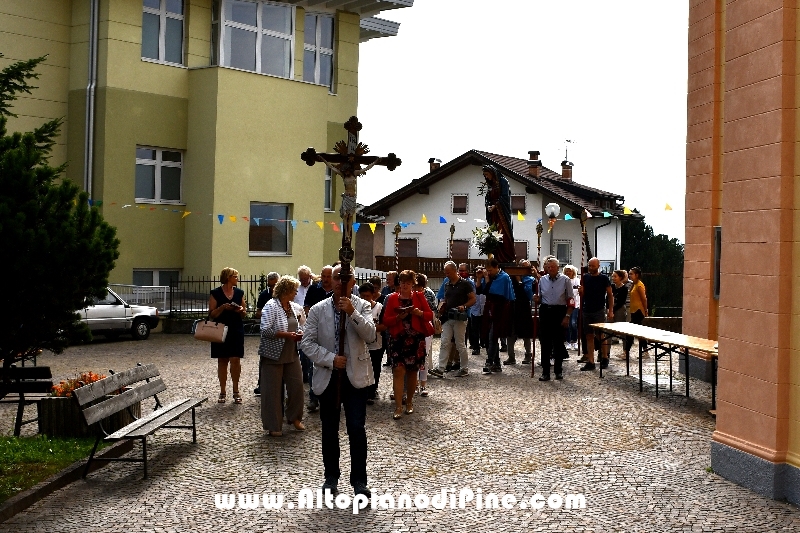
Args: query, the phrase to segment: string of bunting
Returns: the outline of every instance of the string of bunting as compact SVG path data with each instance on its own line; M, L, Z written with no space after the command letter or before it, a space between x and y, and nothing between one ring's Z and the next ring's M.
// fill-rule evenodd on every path
M200 216L205 215L215 217L220 225L226 222L235 223L242 221L259 226L263 222L289 222L294 230L301 224L315 224L320 230L324 230L326 225L330 225L333 232L343 232L343 226L341 222L332 222L305 220L241 216L198 212L184 209L172 209L168 207L144 205L122 204L120 209L137 209L149 212L156 211L165 211L180 214L182 219L191 215ZM425 225L429 223L427 216L423 213L419 222L407 221L396 222L404 229L416 224ZM88 200L89 206L102 207L103 205L112 206L120 205L116 202L106 204L101 200ZM383 222L367 223L373 234L378 225L385 226L390 225L395 226L394 222ZM628 206L623 206L623 215L632 215L633 211ZM566 214L558 220L570 221L576 219L570 214ZM441 224L448 224L446 216L439 215L437 220ZM526 221L525 215L517 211L517 221ZM607 211L603 211L602 218L610 218L615 216ZM466 219L456 217L455 221L461 224L468 223ZM353 224L353 229L356 233L362 224L357 222ZM485 220L478 218L474 218L475 223L486 224ZM673 210L668 202L663 210L668 211ZM592 218L591 214L586 211L588 217ZM541 222L542 218L536 221Z

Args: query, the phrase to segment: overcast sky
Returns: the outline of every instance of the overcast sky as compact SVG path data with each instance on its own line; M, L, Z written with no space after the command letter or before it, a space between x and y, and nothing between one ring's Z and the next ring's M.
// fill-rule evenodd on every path
M624 0L605 2L594 0L416 0L413 7L383 12L378 16L402 23L397 37L373 39L360 47L358 117L365 126L360 135L375 156L395 152L404 164L392 173L375 166L359 184L359 202L368 205L428 172L428 158L435 157L447 162L472 148L526 159L528 150L539 150L545 166L560 173L566 138L576 142L569 146L569 158L574 164L573 177L576 182L624 195L626 207L639 208L655 231L684 241L684 217L688 1L659 2ZM667 202L674 210L664 211Z

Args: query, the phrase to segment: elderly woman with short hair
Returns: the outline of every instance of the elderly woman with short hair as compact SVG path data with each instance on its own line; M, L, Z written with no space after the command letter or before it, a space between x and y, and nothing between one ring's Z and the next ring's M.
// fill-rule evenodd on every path
M288 397L285 410L287 420L299 431L305 430L302 420L304 404L303 398L304 394L301 366L297 347L302 337L301 326L306 322L302 307L293 301L301 282L292 276L282 276L273 289L273 297L264 307L261 320L261 340L258 352L260 356L261 414L263 427L271 436L278 437L282 435L283 412L282 393L282 384L285 383Z

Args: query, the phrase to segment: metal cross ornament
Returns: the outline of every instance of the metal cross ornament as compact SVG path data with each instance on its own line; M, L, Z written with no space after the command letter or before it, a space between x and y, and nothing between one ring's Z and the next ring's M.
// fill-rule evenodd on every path
M343 222L342 245L339 251L339 259L341 263L340 279L342 280L342 291L344 292L351 277L351 263L354 258L354 252L352 248L352 233L356 212L357 178L363 175L375 165L383 165L391 171L401 165L401 160L392 152L386 157L368 156L369 150L367 145L359 142L358 136L362 126L356 116L352 116L344 125L344 129L348 132L347 141L338 141L334 147L334 153L317 153L315 149L311 147L301 154L301 158L309 166L314 166L318 162L324 163L330 170L332 174L341 176L344 184L340 214ZM344 334L340 338L340 346L339 355L343 355ZM341 327L344 325L344 313L342 313ZM350 296L344 293L340 296Z

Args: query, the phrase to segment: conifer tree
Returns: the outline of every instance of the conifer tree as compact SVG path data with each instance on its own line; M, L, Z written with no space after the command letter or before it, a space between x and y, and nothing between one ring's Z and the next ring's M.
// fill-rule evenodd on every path
M115 229L104 221L97 207L90 207L88 194L62 175L67 165L50 166L49 159L63 120L54 119L29 132L7 133L8 118L17 116L10 110L20 93L31 93L36 88L29 83L39 77L35 70L45 57L12 63L0 72L0 255L0 277L4 285L0 292L0 356L5 367L44 348L59 353L72 342L87 340L90 336L88 328L80 322L78 314L93 298L105 296L108 276L119 254Z

